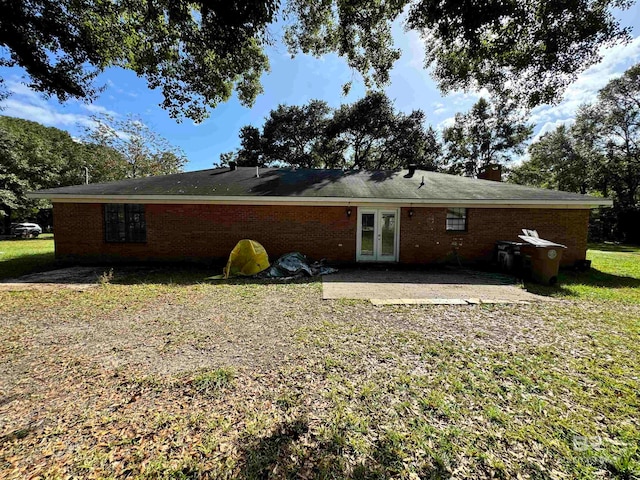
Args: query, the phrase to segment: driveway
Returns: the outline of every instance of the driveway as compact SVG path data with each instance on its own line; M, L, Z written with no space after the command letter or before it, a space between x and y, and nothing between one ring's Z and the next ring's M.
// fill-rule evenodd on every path
M495 303L524 303L540 301L548 301L552 299L527 292L515 278L505 275L467 270L442 270L408 271L363 269L349 269L335 274L323 276L323 299L364 299L376 304L462 304Z

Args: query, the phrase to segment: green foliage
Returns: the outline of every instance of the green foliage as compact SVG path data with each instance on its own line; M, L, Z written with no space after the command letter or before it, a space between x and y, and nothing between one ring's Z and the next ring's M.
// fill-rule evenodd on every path
M529 160L512 169L508 179L514 183L530 185L544 188L575 192L586 194L592 191L590 174L592 167L588 157L584 156L571 131L565 125L559 125L556 130L545 134L535 143L529 147Z
M93 83L95 76L107 67L116 66L129 69L146 79L150 88L161 90L164 97L162 105L175 118L186 117L199 121L206 117L206 109L229 99L234 88L242 104L250 105L261 91L260 77L268 68L268 61L263 50L267 41L266 28L275 18L277 1L223 2L160 0L113 1L109 0L36 0L28 2L10 0L3 3L3 14L0 23L0 42L11 54L2 56L0 66L22 66L30 78L30 87L63 100L70 98L92 99L99 89Z
M507 93L528 107L556 100L576 75L599 60L598 49L629 37L611 14L612 7L626 8L631 0L573 0L564 2L500 0L473 2L422 0L362 1L263 0L217 2L176 0L5 0L0 21L0 44L6 52L0 57L0 66L21 66L26 72L32 88L64 100L70 98L91 99L102 89L93 83L97 74L111 66L126 68L145 78L150 89L160 89L164 98L162 105L175 118L205 119L208 109L228 100L235 91L241 103L249 106L262 91L260 76L270 68L264 49L275 41L267 29L284 18L284 40L292 55L302 52L318 56L334 52L345 58L350 67L361 74L367 87L381 87L389 82L391 69L401 53L393 44L392 22L405 18L405 28L421 33L427 52L425 63L443 90L486 87L494 93ZM346 94L350 87L350 81L342 88Z
M583 107L576 118L576 130L589 154L602 160L596 174L605 176L606 180L600 179L601 188L605 190L609 188L614 192L618 203L624 208L636 208L640 201L640 63L626 71L622 77L612 80L599 92L598 99L593 105Z
M293 106L279 105L276 109L271 111L264 124L262 136L262 145L265 163L280 162L296 167L309 168L320 166L322 161L319 152L319 144L322 140L322 132L325 130L330 109L326 102L318 100L311 100L307 105L299 106Z
M124 160L113 173L119 178L132 178L155 175L170 174L181 172L186 162L186 158L180 149L171 145L167 140L153 131L137 117L131 115L124 119L118 119L108 115L93 116L94 126L86 128L86 139L88 143L108 148L118 152Z
M480 86L489 88L493 93L507 93L517 98L522 106L531 107L559 99L567 85L582 71L599 60L598 47L628 38L628 32L622 30L611 12L611 7L626 7L631 2L619 1L574 0L559 2L540 0L522 2L517 0L472 2L422 0L412 4L407 22L408 28L420 31L428 42L425 64L433 67L434 76L444 91Z
M421 0L400 0L387 2L335 1L311 2L307 0L287 1L287 9L293 20L286 30L285 40L292 54L299 51L319 56L331 52L337 52L346 58L349 65L365 76L365 83L381 85L389 81L389 71L400 53L394 48L389 25L407 9L405 28L421 33L426 49L425 66L431 68L432 74L444 92L457 89L486 87L493 93L506 93L517 99L520 106L531 107L559 99L567 85L582 71L600 59L597 48L628 38L628 32L621 28L611 12L612 7L625 8L631 2L621 1L572 0L567 2L549 2L545 0L522 2L517 0L472 2Z
M58 187L85 183L87 171L90 182L96 183L138 176L180 172L186 160L181 151L173 147L137 119L116 120L96 117L95 127L89 131L85 143L74 140L68 132L52 127L46 127L35 122L9 117L0 117L0 214L7 230L12 217L19 220L35 218L38 209L50 207L46 200L33 200L26 197L27 193L38 189Z
M524 122L516 104L504 99L497 99L493 105L481 97L469 112L456 114L454 124L444 130L443 137L446 149L447 173L460 174L475 176L480 168L492 164L505 164L512 160L513 155L524 153L524 143L530 136L532 132L532 126Z
M367 87L384 85L389 82L389 74L395 61L400 58L400 51L393 46L391 23L400 16L408 1L396 0L387 2L347 1L327 1L289 0L286 5L286 13L294 20L286 27L284 40L293 56L299 51L317 56L335 52L345 57L349 66L363 75ZM344 94L349 92L350 84L345 84Z
M384 93L371 93L352 104L343 105L332 112L325 102L314 100L303 106L289 106L281 105L270 113L266 120L261 133L257 127L245 126L240 130L241 148L235 153L221 155L221 162L235 160L240 165L287 165L304 168L349 168L374 170L399 168L413 162L426 169L436 169L441 148L435 132L431 127L426 128L424 112L417 110L408 115L394 111L391 101Z
M607 222L608 215L601 215L601 220L609 226L602 226L607 239L619 239L634 243L640 242L640 136L640 65L634 65L621 77L610 82L600 91L598 98L593 104L582 106L578 112L575 123L570 129L560 125L555 131L546 134L529 148L530 158L511 172L509 180L518 183L610 197L614 200L613 217Z
M261 134L259 130L252 126L248 125L241 128L240 134L241 146L238 156L236 160L239 165L244 166L262 166L264 163Z
M328 143L337 147L338 158L342 161L338 166L374 170L404 167L411 162L428 169L436 169L440 147L434 129L424 127L425 117L423 111L417 110L408 115L394 111L391 100L383 93L373 92L350 105L342 105L335 113L328 126L326 135Z
M0 117L0 211L7 227L12 214L19 216L32 218L38 208L47 207L49 202L38 200L30 200L26 198L27 192L42 188L48 188L83 183L85 175L85 167L90 169L93 181L112 180L118 166L123 164L123 158L118 152L106 146L88 145L74 141L68 132L29 121L10 117Z

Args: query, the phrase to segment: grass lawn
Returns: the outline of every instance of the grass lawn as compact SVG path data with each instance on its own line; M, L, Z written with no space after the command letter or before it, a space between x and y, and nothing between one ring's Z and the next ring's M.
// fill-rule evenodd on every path
M640 247L628 246L620 246L609 244L591 244L587 254L587 259L592 261L592 269L587 272L580 272L564 271L559 274L559 287L543 287L533 284L527 285L528 289L536 293L555 296L561 298L577 298L593 300L610 300L640 303Z
M320 281L301 281L287 284L243 281L213 284L200 282L211 271L162 271L124 276L87 291L0 292L0 478L464 478L638 478L640 474L640 249L596 245L588 252L594 268L588 273L563 273L561 288L532 287L561 301L531 305L459 306L375 306L363 301L322 301ZM11 262L13 271L27 271L18 260L21 241L0 242L2 267Z
M0 241L0 279L16 277L25 274L40 270L45 270L52 267L54 260L54 246L52 234L43 234L36 238L23 240L19 239L5 240Z

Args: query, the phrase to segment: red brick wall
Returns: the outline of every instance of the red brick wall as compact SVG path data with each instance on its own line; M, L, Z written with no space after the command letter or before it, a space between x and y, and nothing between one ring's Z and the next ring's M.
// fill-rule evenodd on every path
M120 257L145 260L164 259L226 259L238 240L248 238L263 244L271 259L285 253L298 250L315 259L329 257L336 262L351 262L355 258L357 214L354 207L352 217L347 217L345 207L264 206L178 205L154 204L146 205L147 242L143 244L127 243L108 243L104 242L103 204L76 204L56 203L54 207L56 254L57 258L89 257L104 259Z
M408 214L409 208L402 208L400 227L400 262L405 263L430 263L452 258L455 247L460 260L490 260L497 240L507 240L520 241L521 228L536 229L542 238L566 245L568 249L564 250L562 264L568 265L585 258L586 253L589 210L537 209L521 209L499 208L491 209L467 208L467 232L447 232L445 228L446 208L413 208L414 214L411 219Z
M357 207L349 218L344 207L181 205L146 205L147 242L143 244L127 243L108 243L104 241L102 204L78 204L56 203L54 207L56 254L60 258L170 260L191 259L225 259L238 240L249 237L261 243L272 258L291 251L300 251L315 259L325 258L337 262L351 262L355 260L357 218ZM585 257L589 210L501 209L468 209L468 232L449 233L445 229L446 208L414 208L414 217L409 219L407 207L401 210L400 259L401 263L431 263L445 260L452 255L454 243L458 245L458 256L464 260L490 259L496 240L517 240L522 228L537 229L541 237L567 245L562 262L567 265Z

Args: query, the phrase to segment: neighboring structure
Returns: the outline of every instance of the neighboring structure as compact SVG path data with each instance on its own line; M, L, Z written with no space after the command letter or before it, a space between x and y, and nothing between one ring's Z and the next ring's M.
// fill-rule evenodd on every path
M517 240L522 228L536 229L543 238L567 245L563 258L564 265L585 259L589 208L612 205L610 200L582 195L417 170L375 172L278 168L238 168L233 167L37 191L31 194L31 198L45 198L53 201L56 254L57 259L98 261L111 260L185 260L208 261L226 258L239 240L247 238L259 241L272 258L291 251L299 251L313 258L338 263L375 261L421 264L445 261L456 257L462 261L478 261L491 259L496 240Z

